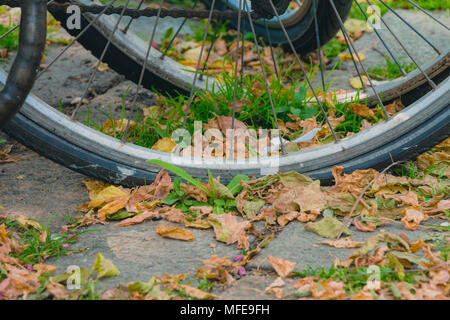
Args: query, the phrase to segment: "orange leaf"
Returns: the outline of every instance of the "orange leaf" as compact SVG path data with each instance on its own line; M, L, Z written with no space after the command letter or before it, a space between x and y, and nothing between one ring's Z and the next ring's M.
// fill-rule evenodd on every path
M296 262L293 262L279 258L274 257L269 255L267 258L272 267L277 273L279 276L283 278L289 276L289 274L293 271L296 264Z
M156 231L160 236L179 240L188 241L192 241L194 240L194 236L192 232L193 231L172 226L157 226Z

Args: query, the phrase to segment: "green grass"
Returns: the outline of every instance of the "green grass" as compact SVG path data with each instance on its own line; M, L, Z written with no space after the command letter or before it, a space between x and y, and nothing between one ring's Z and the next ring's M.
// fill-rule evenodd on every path
M40 228L26 227L21 226L16 220L9 218L5 220L0 220L0 222L5 223L8 230L12 232L16 236L16 240L20 243L23 249L20 253L11 253L11 256L17 258L27 264L34 264L41 263L45 260L51 257L56 257L69 254L72 250L69 246L77 242L77 237L88 231L81 231L73 230L58 234L52 234L47 226L45 227L40 224ZM41 235L46 234L45 239L41 239Z
M9 51L13 51L18 49L19 39L19 28L11 33L7 36L0 40L0 48L4 48L8 50ZM0 35L2 35L7 32L12 28L10 27L6 27L2 25L0 25Z
M393 80L397 78L402 76L401 71L397 64L386 56L385 57L385 65L378 65L375 67L368 70L370 77L377 80ZM397 59L405 72L408 73L418 68L413 62L410 63L402 62L402 57Z
M141 113L137 113L135 119L137 125L129 132L128 140L139 146L150 148L161 138L170 137L175 130L182 127L188 96L178 95L163 97L159 93L161 106L152 107L152 116L144 119ZM268 94L262 76L258 75L245 75L241 84L237 88L236 98L245 102L241 110L236 113L236 119L245 123L249 129L268 128L275 128L275 122ZM294 86L286 86L279 78L273 77L271 84L271 96L278 119L287 122L292 121L291 115L305 120L315 117L319 124L325 124L325 120L318 105L313 97L306 95L307 90L306 83L298 83ZM194 121L200 121L206 123L217 116L232 116L232 111L234 88L234 77L224 72L220 82L215 82L214 87L209 91L196 91L186 123L186 128L192 136L194 130ZM349 103L340 103L334 98L334 107L323 105L327 112L329 107L334 109L336 117L345 116L345 121L336 127L335 131L344 137L348 132L358 133L364 119L350 111ZM375 117L368 121L375 123L384 118L381 108L377 107ZM298 137L304 132L300 130L296 132L291 132L284 137L290 140ZM98 130L103 131L101 123L96 124L89 120L84 123L89 124ZM113 126L113 137L121 139L123 133L118 133ZM109 113L102 112L107 119L114 121L111 109ZM252 89L258 82L263 90L256 92ZM125 94L122 103L122 110L125 108ZM353 103L363 103L356 97ZM331 136L320 142L327 143ZM120 119L124 121L124 111Z
M446 0L414 0L414 2L423 8L427 10L446 10L450 9L450 1ZM412 5L406 0L385 0L386 3L390 6L394 8L410 9L415 7ZM381 2L380 5L382 5Z
M293 277L298 277L302 278L307 277L316 277L320 280L325 280L332 279L344 282L344 289L347 294L356 294L366 285L372 273L368 272L368 268L365 267L357 269L353 269L341 267L335 268L336 267L326 268L324 267L314 268L309 267L302 271L293 272ZM392 282L396 282L417 283L417 278L422 272L408 272L402 273L394 271L392 268L380 266L380 280L385 283ZM306 293L299 292L296 294L301 295Z

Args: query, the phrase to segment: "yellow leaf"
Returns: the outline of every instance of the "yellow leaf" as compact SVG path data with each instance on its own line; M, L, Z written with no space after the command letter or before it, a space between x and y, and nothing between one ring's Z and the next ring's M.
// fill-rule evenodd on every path
M101 253L98 253L92 271L96 271L98 272L97 279L99 279L105 277L111 277L120 275L120 271L116 268L112 262L104 257Z
M174 151L177 145L174 141L169 138L166 137L159 140L153 145L152 149L155 150L170 153Z
M360 78L358 77L352 77L349 82L352 87L352 88L357 89L363 89L363 86ZM365 86L369 85L369 81L367 77L365 76L360 77L362 78Z
M374 116L375 115L374 111L369 108L365 105L361 104L357 104L353 103L354 104L350 104L350 108L352 112L359 116L366 118L370 118Z
M346 52L343 52L338 55L338 56L341 61L345 61L350 60L352 59L352 55L350 53ZM353 53L353 57L356 62L364 61L365 60L365 56L363 53L359 53L357 54ZM359 55L359 59L358 57Z
M296 264L296 262L293 262L279 258L274 257L269 255L267 258L269 262L272 267L277 273L279 276L283 278L289 276L289 274L293 271Z
M96 63L94 67L94 68L97 67L98 71L103 72L110 70L109 69L109 67L107 63L105 63L99 62L101 63Z
M127 196L127 193L117 187L113 186L109 186L104 189L97 194L89 203L89 207L91 208L95 208L103 206L104 204L108 202L112 199L118 197L122 197Z
M192 232L192 231L172 226L157 226L156 231L160 236L174 239L188 241L192 241L194 240L194 236Z
M42 228L41 224L38 222L27 218L23 216L19 216L16 220L22 227L31 227L37 230L41 230Z

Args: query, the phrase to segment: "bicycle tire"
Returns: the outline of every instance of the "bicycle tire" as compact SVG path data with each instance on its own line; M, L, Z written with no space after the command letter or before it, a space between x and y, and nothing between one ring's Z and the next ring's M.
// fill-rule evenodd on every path
M145 161L151 159L162 159L170 162L170 154L151 150L130 144L123 144L118 140L103 134L74 121L46 104L31 94L20 112L5 126L4 131L18 141L46 157L69 168L89 176L117 184L128 186L141 185L153 180L161 168ZM394 116L391 120L368 129L356 135L343 140L338 144L332 144L298 153L281 157L279 171L296 170L328 184L332 181L331 168L337 164L345 168L344 172L351 172L356 169L374 168L381 169L395 159L412 159L450 136L450 79L446 78L436 90L423 97L404 110ZM248 167L236 165L223 167L217 166L209 166L213 175L222 177L222 181L227 182L237 174L243 174L260 176L260 167L256 166ZM179 166L195 177L208 178L207 166L186 163ZM423 85L415 91L424 90Z
M307 12L303 15L301 20L295 26L286 27L286 31L291 39L295 48L297 53L305 54L317 49L316 32L314 22L314 10L311 2L308 2ZM317 1L317 18L319 29L319 34L320 44L322 45L330 41L337 33L340 29L339 22L333 10L329 1ZM286 51L291 51L284 34L280 28L276 29L269 29L271 40L274 45L282 45ZM353 0L333 0L336 8L344 22L351 9ZM264 25L254 23L255 32L259 36L263 38L267 44L268 40ZM227 7L226 0L217 0L216 8L224 10ZM250 24L246 20L244 24L246 30L250 30ZM231 24L235 29L238 23L231 20ZM207 5L211 5L211 0L203 0Z

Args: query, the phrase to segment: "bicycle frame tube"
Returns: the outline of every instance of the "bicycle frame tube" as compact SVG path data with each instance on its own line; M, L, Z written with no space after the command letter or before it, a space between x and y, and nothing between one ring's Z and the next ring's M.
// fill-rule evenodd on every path
M24 102L32 87L40 64L46 40L46 17L47 11L46 6L47 0L22 0L21 5L21 15L18 53L9 73L9 76L4 88L0 93L0 128L16 114Z

